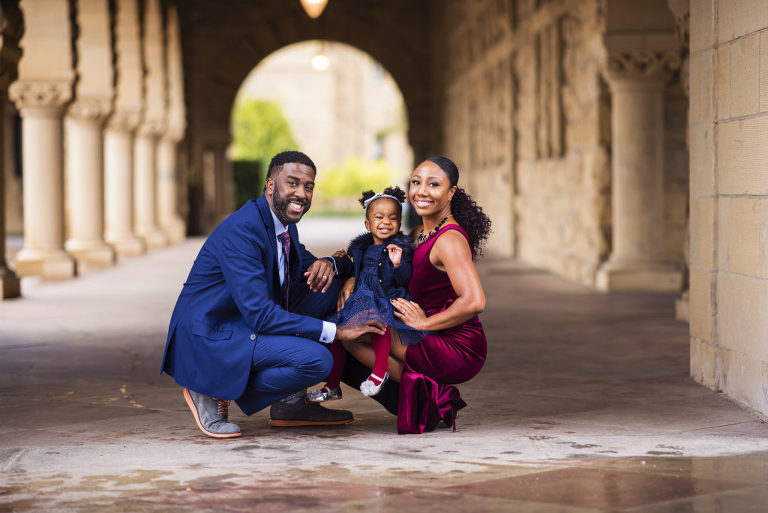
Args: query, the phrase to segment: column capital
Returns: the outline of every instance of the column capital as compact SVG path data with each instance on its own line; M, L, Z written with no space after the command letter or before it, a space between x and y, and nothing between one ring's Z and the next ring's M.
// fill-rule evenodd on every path
M141 122L141 113L137 110L133 111L127 110L120 110L113 112L107 121L107 127L114 130L129 132L135 131Z
M140 124L137 129L137 134L143 136L156 137L164 135L167 128L168 128L166 124L162 120L152 119L144 119Z
M68 80L36 81L28 80L20 80L10 85L9 92L9 96L19 110L30 109L61 109L72 99L72 83Z
M67 115L72 118L85 121L96 121L100 122L107 118L112 109L112 101L108 98L78 98L69 107L67 111Z
M663 84L673 72L680 68L682 60L680 51L668 51L637 50L635 51L609 52L606 58L603 73L612 88L628 82L636 83Z

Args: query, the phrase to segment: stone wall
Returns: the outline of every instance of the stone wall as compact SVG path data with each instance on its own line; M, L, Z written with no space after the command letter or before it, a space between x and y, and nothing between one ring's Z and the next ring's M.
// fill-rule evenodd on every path
M443 151L454 159L465 174L464 183L489 214L495 226L488 250L496 254L513 255L583 283L593 283L595 270L608 251L610 214L610 170L608 113L605 93L599 76L602 51L599 8L595 2L581 0L543 2L511 1L493 2L448 2L441 29L436 31L437 37L445 39L442 67L445 100L442 114L444 130Z
M435 31L441 56L435 59L435 74L442 76L436 98L442 98L439 115L443 126L443 152L454 159L464 173L464 184L490 215L495 227L488 249L495 254L512 255L576 281L593 286L597 271L611 251L611 136L610 95L602 75L604 61L605 3L586 0L507 0L495 2L441 2L440 29ZM682 263L687 221L688 157L685 140L687 99L676 74L665 93L664 239L657 242L665 248L666 260Z
M768 414L768 281L768 174L765 169L768 158L768 4L762 0L725 1L717 0L693 0L691 4L690 110L689 114L691 161L691 234L690 257L691 373L694 379L764 414Z

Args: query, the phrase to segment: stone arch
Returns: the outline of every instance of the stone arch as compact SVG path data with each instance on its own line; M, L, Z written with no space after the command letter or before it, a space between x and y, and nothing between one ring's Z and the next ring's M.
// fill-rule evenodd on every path
M180 10L188 120L187 139L191 173L191 212L204 195L200 182L203 175L204 154L211 152L219 157L212 160L216 168L230 139L229 128L231 109L239 87L250 71L268 55L288 45L309 40L330 40L350 45L370 55L386 68L400 88L408 113L409 138L416 160L439 147L438 130L431 130L434 101L430 54L430 39L427 27L429 11L427 3L417 5L405 0L367 2L363 5L353 0L332 0L319 20L311 20L304 12L298 2L267 1L257 4L241 0L231 2L227 9L203 0L194 0L188 8ZM209 219L191 219L193 228L204 231L212 227ZM220 27L229 27L223 34Z

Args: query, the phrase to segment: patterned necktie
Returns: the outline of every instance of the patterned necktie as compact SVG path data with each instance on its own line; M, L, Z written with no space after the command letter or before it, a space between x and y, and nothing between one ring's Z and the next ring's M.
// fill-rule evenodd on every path
M290 243L290 236L287 231L282 233L278 236L282 244L284 277L282 291L282 307L287 310L288 306L288 293L290 286L289 265Z

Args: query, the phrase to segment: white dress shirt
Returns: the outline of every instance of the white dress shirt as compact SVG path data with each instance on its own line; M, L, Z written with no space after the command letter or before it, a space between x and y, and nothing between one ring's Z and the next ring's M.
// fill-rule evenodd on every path
M282 243L279 238L280 235L288 230L277 217L274 212L270 209L271 214L274 222L276 238L275 238L277 261L280 283L282 285L285 279L285 274L284 257L282 247ZM322 320L323 325L320 342L329 344L334 340L336 333L336 324ZM334 260L334 272L337 273Z

